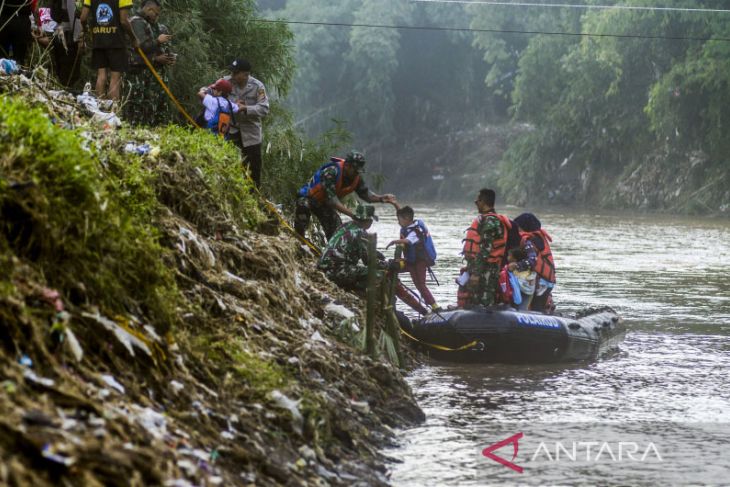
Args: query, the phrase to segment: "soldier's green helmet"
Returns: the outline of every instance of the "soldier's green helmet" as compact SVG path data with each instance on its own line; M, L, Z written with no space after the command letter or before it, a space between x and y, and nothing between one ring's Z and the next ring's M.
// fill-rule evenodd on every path
M346 155L345 162L354 165L358 170L362 170L365 165L366 160L363 154L359 152L355 151L351 151Z
M371 205L358 205L354 213L353 219L363 221L370 219L378 220L378 218L375 214L375 208Z

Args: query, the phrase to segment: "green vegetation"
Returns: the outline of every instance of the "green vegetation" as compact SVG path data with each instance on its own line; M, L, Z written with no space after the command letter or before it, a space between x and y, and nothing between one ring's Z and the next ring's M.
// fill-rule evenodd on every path
M0 139L2 182L0 189L0 249L7 249L18 257L32 262L46 278L49 284L67 295L77 294L114 312L141 312L152 317L164 329L174 322L175 285L172 273L164 266L165 252L157 242L158 233L148 220L148 208L144 205L127 207L112 183L101 174L103 170L94 151L83 147L78 133L56 127L41 109L27 107L23 100L4 96L0 97L0 125L3 129Z
M644 198L612 201L609 191L620 178L626 179L639 169L635 179L622 186L628 194L641 192L640 185L651 186L652 174L669 174L683 163L682 178L673 184L692 193L702 187L695 174L719 169L721 183L714 185L699 206L727 207L728 197L721 189L730 179L726 130L729 114L723 107L730 92L730 72L725 61L730 53L730 29L724 14L692 11L560 8L533 6L396 3L379 0L323 2L314 5L304 0L271 0L259 2L270 17L282 17L292 21L467 28L474 31L440 31L292 24L299 66L289 98L300 122L311 135L328 129L331 117L347 120L356 143L387 174L396 175L399 191L426 196L441 193L428 172L431 166L453 167L448 185L459 187L458 173L469 172L478 183L494 186L513 203L542 202L553 195L561 203L643 204ZM523 134L512 140L495 180L490 163L478 154L459 154L459 149L480 126L500 124L509 118L518 123L514 132ZM587 1L586 4L649 7L656 5L650 0ZM711 0L677 0L669 7L717 8ZM668 208L679 202L666 193L651 205ZM687 169L690 160L702 161L702 170ZM571 34L550 35L537 32Z
M535 124L536 130L521 137L506 154L501 185L513 200L524 202L532 195L540 197L561 184L558 166L567 165L584 180L582 191L573 191L572 200L589 198L594 183L591 176L617 176L651 159L665 166L664 172L669 173L678 159L688 160L692 151L704 152L711 166L724 167L724 178L728 177L728 139L720 134L728 121L726 111L721 108L730 91L730 72L726 68L728 42L711 40L728 37L728 25L713 14L695 12L659 11L530 9L527 15L509 18L516 29L591 33L609 37L532 36L526 44L523 38L502 34L483 34L479 43L494 61L493 69L506 65L500 71L516 69L517 73L511 93L515 119ZM484 28L505 28L510 9L504 9L500 15L490 15L483 9L474 8L474 25ZM674 7L714 8L712 1L676 1ZM631 1L632 5L653 6L651 1ZM662 39L657 37L682 37L695 39ZM630 38L635 35L658 38ZM688 181L688 187L694 187L694 181ZM621 39L610 35L629 36Z

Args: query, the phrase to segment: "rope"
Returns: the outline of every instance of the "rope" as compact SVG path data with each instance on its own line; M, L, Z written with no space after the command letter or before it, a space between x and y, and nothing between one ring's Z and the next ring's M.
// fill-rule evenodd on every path
M249 172L246 172L246 179L250 182L256 193L269 211L276 216L282 226L300 241L305 244L314 252L316 256L321 256L321 250L309 240L297 233L291 226L279 213L273 204L261 194L260 190L255 184L251 177ZM179 112L195 127L200 128L200 127L179 102L172 93L166 84L159 75L141 48L138 47L137 50L148 68L152 73L160 85L175 105Z
M401 333L412 340L422 345L424 345L440 351L456 352L465 350L473 347L477 345L478 341L475 340L461 347L457 348L451 348L440 345L427 343L420 340L410 334L401 328Z
M180 113L195 127L200 128L193 118L189 115L169 89L147 57L141 48L137 47L138 52L147 66L163 89L172 101Z

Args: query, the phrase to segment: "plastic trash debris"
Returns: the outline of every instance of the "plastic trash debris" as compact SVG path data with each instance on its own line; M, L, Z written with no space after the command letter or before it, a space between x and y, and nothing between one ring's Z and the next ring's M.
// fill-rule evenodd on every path
M45 444L42 449L41 453L44 458L55 463L63 465L69 467L77 461L74 458L57 453L56 454L56 449L53 445L49 444Z
M94 314L83 312L82 316L87 318L94 319L108 330L113 332L121 344L124 345L131 355L135 357L134 346L145 352L149 356L151 356L151 352L148 346L141 340L128 332L115 322L103 316L98 313Z
M187 459L181 459L177 461L177 466L187 474L187 475L192 476L196 474L198 469L196 464L191 461Z
M129 153L133 153L139 155L143 155L147 154L151 151L151 147L148 143L142 144L136 144L132 142L128 142L124 148L124 152Z
M224 275L229 278L231 279L245 284L246 282L247 281L238 276L229 272L230 271L224 271Z
M180 249L183 254L187 254L188 247L188 243L192 244L196 252L208 267L212 267L216 264L216 259L214 254L206 242L193 232L185 227L179 227L179 235L180 239L177 245L178 249Z
M195 484L194 484L189 481L185 479L169 479L171 480L166 480L164 485L167 487L196 487Z
M116 128L121 126L121 121L113 112L103 112L99 100L86 91L77 97L77 103L83 106L86 111L92 116L92 120L96 121L100 125L105 128Z
M175 394L178 394L185 387L184 384L174 380L170 381L170 386Z
M298 407L301 401L294 401L278 390L273 390L270 395L275 404L281 408L288 410L292 416L292 422L293 428L298 434L302 434L303 421L303 417Z
M33 368L33 362L31 358L27 355L23 354L18 360L18 363L23 366L31 368L32 366Z
M164 439L168 432L167 429L167 421L164 415L150 408L141 408L138 406L134 406L135 411L132 417L156 439Z
M29 370L25 370L24 374L24 378L29 381L49 388L55 386L55 381L49 378L40 377L33 371Z
M101 375L101 379L109 386L117 391L122 394L125 394L125 390L124 386L119 383L113 376L106 374Z
M11 59L0 58L0 74L7 75L16 74L19 70L19 68L16 61Z
M316 331L310 336L310 340L316 342L320 342L328 345L329 341L324 338L319 332L320 331Z
M84 352L81 346L72 330L66 327L66 331L67 342L72 353L76 361L79 362L82 360Z
M355 316L354 312L343 306L333 303L328 303L324 309L326 313L333 314L340 316L346 319L352 318Z
M368 402L364 401L358 401L350 400L350 406L351 406L353 410L357 411L363 414L369 414L371 410L369 405Z
M230 431L224 431L222 432L221 433L221 437L228 440L233 440L235 437L235 433L234 433Z

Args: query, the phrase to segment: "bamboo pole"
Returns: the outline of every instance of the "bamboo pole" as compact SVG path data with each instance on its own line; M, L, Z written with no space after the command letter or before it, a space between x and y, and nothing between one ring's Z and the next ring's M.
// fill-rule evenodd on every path
M394 270L387 285L388 293L384 301L385 305L385 316L391 338L392 338L398 361L398 367L403 368L405 364L400 344L400 325L395 312L396 311L395 284L398 278L398 275ZM399 244L395 250L395 260L402 258L402 248Z
M368 267L367 290L367 304L366 327L366 350L370 357L375 359L375 342L374 333L375 317L377 312L376 308L377 294L377 257L376 253L377 247L377 234L368 234Z

